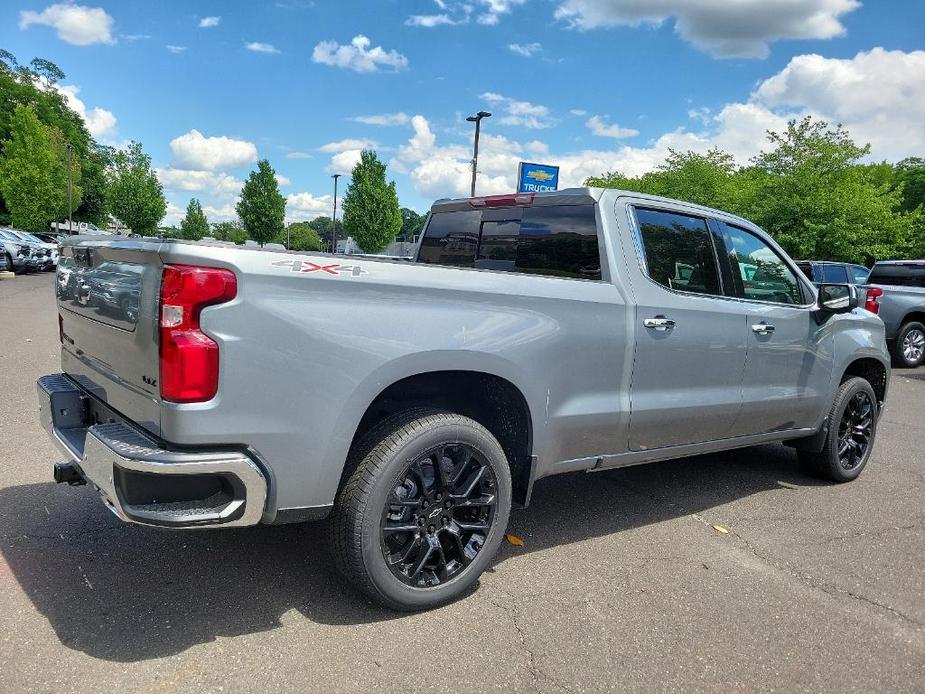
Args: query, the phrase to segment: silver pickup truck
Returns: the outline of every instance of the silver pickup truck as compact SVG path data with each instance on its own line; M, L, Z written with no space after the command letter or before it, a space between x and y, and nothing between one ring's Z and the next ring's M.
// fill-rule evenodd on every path
M77 238L65 241L57 290L63 372L39 379L40 420L70 458L54 468L57 481L92 484L112 512L125 521L172 528L248 526L327 518L334 558L341 571L369 597L396 609L422 609L453 599L475 584L502 542L512 504L527 505L535 480L566 472L597 471L771 442L787 441L812 473L841 483L858 477L870 456L890 374L882 320L861 308L852 285L812 285L774 241L748 221L716 210L627 192L582 188L549 193L438 201L433 207L414 261L303 254L173 240Z
M913 368L925 364L925 260L905 260L901 261L880 261L875 264L867 281L869 285L866 289L866 308L878 314L885 323L886 337L896 363L907 368Z

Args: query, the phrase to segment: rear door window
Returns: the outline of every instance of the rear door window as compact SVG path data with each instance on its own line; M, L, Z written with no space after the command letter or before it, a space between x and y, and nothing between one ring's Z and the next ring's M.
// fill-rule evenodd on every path
M721 295L717 261L711 234L704 218L660 210L641 208L636 208L635 212L649 278L670 289L712 295Z
M821 272L821 283L843 284L847 284L849 281L846 267L842 265L834 265L826 264L820 266Z
M500 208L433 213L421 245L417 261L423 263L581 279L601 280L601 264L594 205L555 205L548 206Z
M439 212L432 214L419 250L417 261L421 263L473 268L477 251L481 216L481 210L461 210L448 212Z
M601 279L601 265L594 209L593 205L555 205L523 208L521 219L499 219L495 221L483 221L476 267L524 273L583 279Z

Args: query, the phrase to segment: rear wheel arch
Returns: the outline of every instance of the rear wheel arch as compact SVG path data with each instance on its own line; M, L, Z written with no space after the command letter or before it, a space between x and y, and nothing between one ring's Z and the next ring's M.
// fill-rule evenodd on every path
M339 490L352 473L358 458L358 447L371 445L370 434L381 424L403 412L424 408L455 413L470 418L486 428L498 441L507 457L514 489L514 500L525 504L532 470L533 422L529 406L522 390L508 379L488 372L465 370L441 370L420 373L404 377L383 388L369 404L355 429L347 458L338 487Z

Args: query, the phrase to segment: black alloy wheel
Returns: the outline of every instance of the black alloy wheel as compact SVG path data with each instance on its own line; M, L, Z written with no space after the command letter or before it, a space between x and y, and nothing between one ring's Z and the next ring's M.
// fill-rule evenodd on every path
M838 452L839 464L846 470L852 470L865 461L872 437L875 412L875 405L866 391L859 391L852 396L844 410L838 429Z
M495 518L496 480L491 468L473 447L461 443L439 445L427 451L408 465L386 503L380 528L380 541L383 555L392 573L402 582L413 587L432 587L450 582L474 560L481 550Z

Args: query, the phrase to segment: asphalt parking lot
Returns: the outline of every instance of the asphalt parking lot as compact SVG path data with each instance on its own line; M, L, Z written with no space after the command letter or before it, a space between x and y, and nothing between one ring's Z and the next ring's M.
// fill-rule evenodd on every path
M171 532L121 525L88 487L71 488L51 482L51 467L61 456L37 423L34 380L59 368L52 276L46 273L0 282L0 690L5 692L178 691L521 692L670 691L925 691L925 370L895 372L873 459L861 479L849 485L826 485L801 475L792 451L775 445L615 471L553 478L538 482L531 508L513 512L509 531L524 539L524 547L506 545L476 592L455 604L427 613L401 616L367 604L332 574L320 527L310 525L218 531Z

